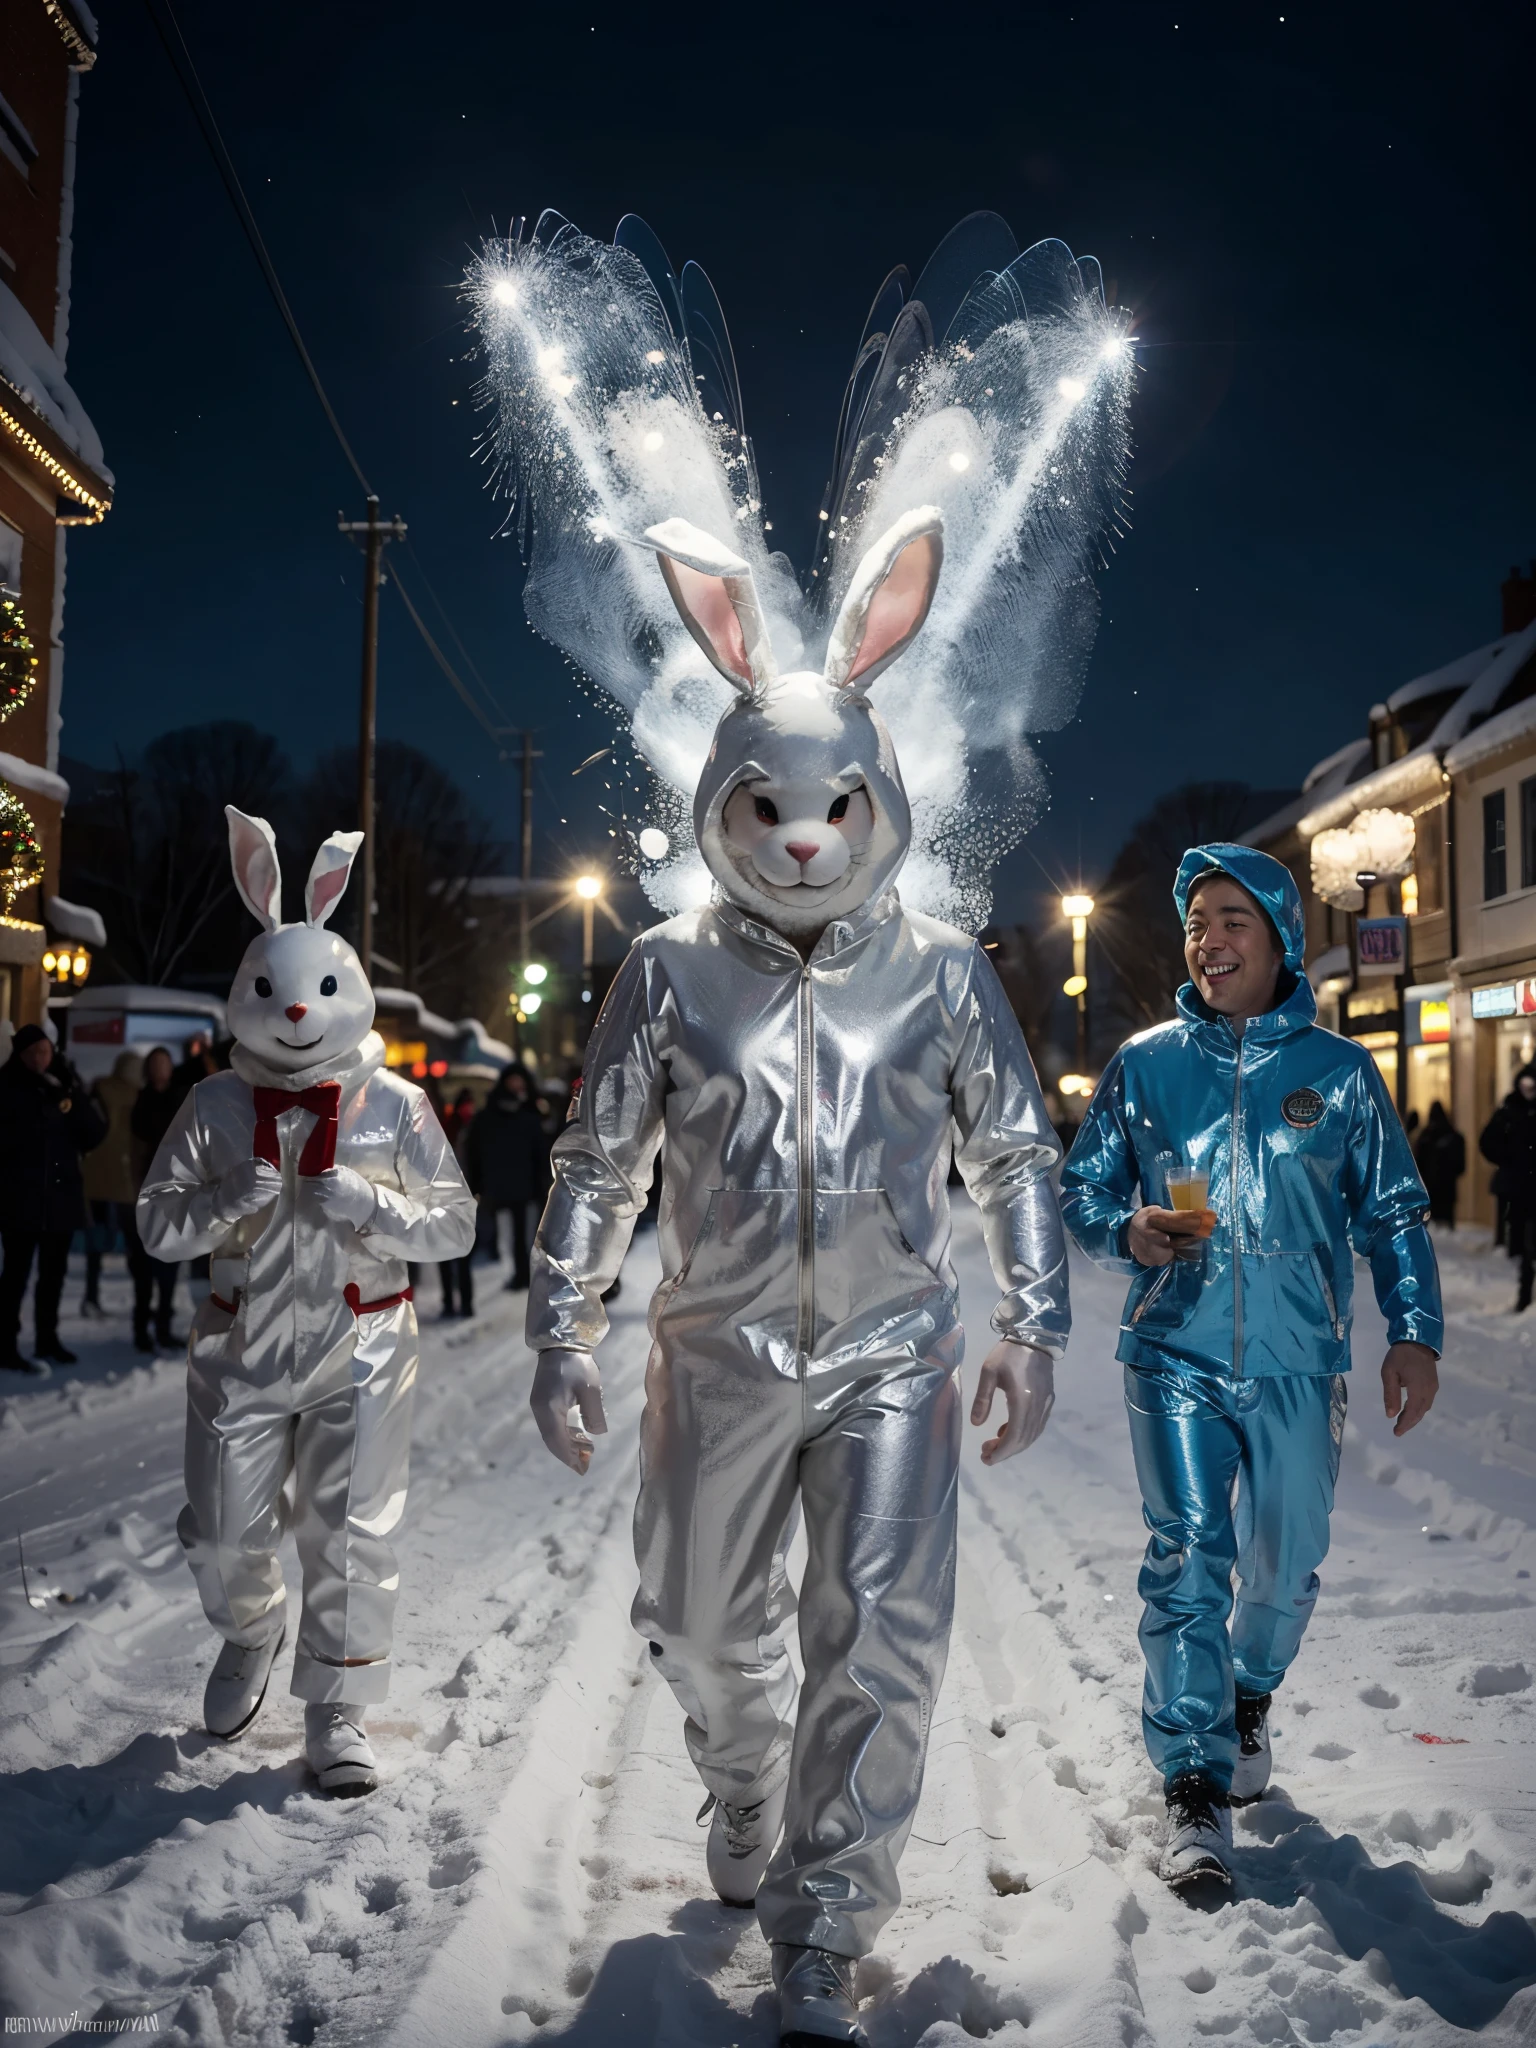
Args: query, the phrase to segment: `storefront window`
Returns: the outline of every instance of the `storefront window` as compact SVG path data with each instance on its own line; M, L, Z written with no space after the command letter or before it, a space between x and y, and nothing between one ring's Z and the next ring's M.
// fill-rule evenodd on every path
M1443 883L1444 861L1444 814L1447 807L1442 803L1418 815L1415 821L1415 869L1413 878L1417 885L1417 915L1444 909L1445 901Z

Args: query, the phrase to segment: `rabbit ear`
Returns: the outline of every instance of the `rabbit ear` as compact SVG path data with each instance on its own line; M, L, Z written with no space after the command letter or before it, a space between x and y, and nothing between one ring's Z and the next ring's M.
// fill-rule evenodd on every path
M269 931L277 928L281 921L281 876L273 828L265 819L247 816L231 805L224 806L229 829L231 860L236 887L249 912Z
M307 880L305 898L307 923L313 927L324 926L348 884L354 858L365 840L362 831L331 834L317 851Z
M656 550L667 587L685 627L715 667L745 695L756 696L776 679L777 671L749 565L685 519L674 518L648 529L642 538Z
M856 569L833 628L824 665L824 681L847 696L857 695L904 651L920 630L933 600L943 556L943 517L936 507L926 506L910 510L865 554Z

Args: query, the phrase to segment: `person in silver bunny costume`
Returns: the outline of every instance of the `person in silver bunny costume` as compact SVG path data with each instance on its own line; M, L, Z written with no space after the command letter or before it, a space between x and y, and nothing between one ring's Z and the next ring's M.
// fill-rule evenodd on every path
M303 1571L303 1604L290 1690L306 1702L306 1749L323 1791L347 1797L375 1789L377 1767L363 1727L366 1706L386 1697L399 1573L390 1539L404 1512L418 1337L406 1261L439 1261L468 1253L474 1237L474 1203L424 1091L385 1069L371 988L354 949L324 927L344 890L362 834L333 834L318 851L307 885L305 922L283 925L276 841L267 822L227 807L235 884L264 931L249 946L229 995L233 1069L196 1084L157 1151L137 1203L138 1226L148 1253L171 1261L211 1254L211 1288L188 1337L187 1505L177 1526L209 1621L225 1641L205 1691L208 1732L232 1740L254 1721L285 1632L285 1590L276 1548L291 1517Z
M532 1403L550 1449L582 1472L604 1423L594 1351L607 1327L601 1298L618 1274L660 1150L662 1284L654 1299L635 1536L640 1582L632 1618L684 1710L687 1744L713 1805L708 1868L723 1899L755 1907L772 1949L786 2038L860 2040L852 1972L899 1901L897 1864L913 1820L953 1612L962 1358L946 1181L952 1151L978 1210L1001 1297L971 1414L981 1424L1001 1391L1008 1422L980 1453L993 1466L1039 1436L1069 1324L1065 1252L1050 1172L1061 1156L1020 1030L987 958L970 936L902 906L892 885L909 847L910 813L893 747L865 692L922 628L942 565L942 520L927 506L904 516L862 559L840 608L821 670L777 674L747 563L680 518L646 533L687 629L739 694L720 721L693 807L697 840L717 887L714 902L647 931L630 950L595 1026L572 1119L553 1150L554 1185L537 1239L527 1333L540 1354ZM799 1613L805 1679L797 1711L785 1631L795 1609L783 1559L798 1499L810 1545Z

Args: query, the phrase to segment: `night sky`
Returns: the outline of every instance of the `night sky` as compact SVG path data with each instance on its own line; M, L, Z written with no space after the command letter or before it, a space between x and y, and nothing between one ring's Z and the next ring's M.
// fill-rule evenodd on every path
M1140 338L1131 532L1101 580L1103 621L1077 723L1043 741L1054 808L1001 878L1000 912L1033 916L1042 870L1101 875L1126 827L1157 793L1194 776L1285 786L1362 729L1368 706L1401 682L1498 633L1498 582L1536 549L1532 496L1531 11L1507 6L1080 6L1045 9L458 7L181 0L178 17L310 347L385 512L405 516L420 566L403 565L435 628L423 570L510 722L542 728L541 824L570 820L540 851L562 863L601 843L599 772L569 773L608 738L601 718L521 621L518 559L478 467L457 281L481 236L551 205L602 236L630 209L709 271L729 317L775 538L804 564L851 355L873 290L894 261L918 267L949 224L977 206L1002 212L1023 244L1051 234L1100 259ZM119 496L105 527L70 538L64 754L104 763L169 726L234 714L275 730L298 762L355 731L360 570L334 519L363 511L141 5L99 0L100 63L82 85L70 377L102 433ZM380 731L426 745L515 838L516 780L435 671L393 595L384 595Z

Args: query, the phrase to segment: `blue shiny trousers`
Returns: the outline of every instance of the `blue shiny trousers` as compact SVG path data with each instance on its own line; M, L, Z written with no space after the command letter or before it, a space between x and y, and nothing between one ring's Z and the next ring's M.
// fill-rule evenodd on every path
M1346 1404L1343 1375L1226 1377L1125 1366L1125 1392L1137 1473L1150 1537L1138 1583L1144 1609L1139 1632L1146 1663L1142 1724L1149 1755L1166 1779L1197 1769L1227 1786L1237 1758L1234 1692L1269 1693L1278 1687L1300 1646L1318 1591L1317 1568L1326 1554Z

